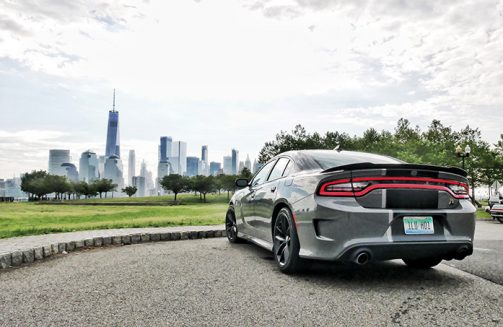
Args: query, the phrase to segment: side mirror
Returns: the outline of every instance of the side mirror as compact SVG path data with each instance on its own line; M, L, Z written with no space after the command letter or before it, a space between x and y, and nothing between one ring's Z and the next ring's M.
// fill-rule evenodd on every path
M235 183L236 186L242 188L247 187L249 185L249 181L248 180L243 178L240 178L236 180Z

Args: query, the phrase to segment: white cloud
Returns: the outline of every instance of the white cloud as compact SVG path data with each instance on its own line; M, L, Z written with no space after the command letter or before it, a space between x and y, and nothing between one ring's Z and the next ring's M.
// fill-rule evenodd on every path
M320 0L204 1L75 1L65 2L27 0L18 2L0 1L0 59L44 76L31 83L25 94L47 93L46 88L71 93L76 100L70 104L80 108L67 120L78 118L89 124L87 138L91 144L102 144L104 120L96 108L84 107L82 99L93 98L87 105L103 102L102 97L114 86L129 100L136 99L135 105L121 102L124 142L129 139L132 147L148 148L143 155L155 163L157 137L165 134L188 141L194 155L201 144L209 144L217 160L233 146L253 155L278 131L302 123L312 131L341 130L354 134L370 126L390 129L402 115L424 128L434 117L458 129L468 124L480 127L485 137L494 142L501 132L501 86L503 82L503 1L343 1ZM27 113L23 102L14 96L6 81L13 76L30 76L14 68L0 67L0 112L3 103L20 108L15 112ZM40 96L39 112L34 109L32 115L52 131L58 128L47 120L69 114L69 110L52 108L58 100ZM22 116L11 129L26 130L38 128ZM68 141L71 137L49 138L51 145L82 146ZM71 133L70 128L60 128L65 133ZM19 99L23 91L15 90Z

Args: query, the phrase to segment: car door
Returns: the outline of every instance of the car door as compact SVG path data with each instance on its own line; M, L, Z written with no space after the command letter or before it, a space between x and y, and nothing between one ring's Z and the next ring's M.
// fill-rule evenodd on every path
M280 182L284 172L289 162L289 158L283 157L277 160L268 177L266 182L261 185L262 186L255 191L254 204L254 214L251 223L257 231L257 235L262 239L269 241L272 241L271 232L271 220L278 188Z
M244 232L252 236L259 237L258 231L256 227L254 218L255 214L255 203L256 193L262 188L263 184L267 182L267 179L276 161L277 160L273 160L262 167L259 171L253 178L247 190L245 195L242 197L241 202L242 212L244 224L244 228L243 232Z

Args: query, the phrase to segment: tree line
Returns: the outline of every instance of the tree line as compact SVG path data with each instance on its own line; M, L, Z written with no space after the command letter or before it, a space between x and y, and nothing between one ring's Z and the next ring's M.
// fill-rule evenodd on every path
M72 197L75 199L83 197L88 198L99 196L101 198L111 192L116 191L117 187L110 179L99 179L90 183L84 181L76 182L72 182L63 176L48 174L46 171L40 170L24 174L21 179L21 190L28 194L28 198L31 200L36 200L47 199L48 194L54 194L55 199L71 199Z
M469 126L457 131L448 126L443 125L440 120L433 120L426 130L422 130L417 126L412 126L408 120L401 118L392 132L384 130L379 131L374 128L369 128L360 136L351 136L347 133L336 131L330 131L324 134L314 133L308 133L303 126L298 125L290 132L280 131L273 140L265 143L259 154L259 162L264 163L279 153L291 150L314 149L331 149L338 148L342 150L362 151L394 157L409 163L419 163L446 166L454 166L461 167L462 159L456 156L455 150L458 145L464 149L467 144L471 149L470 155L466 158L464 167L468 174L468 178L473 192L476 186L487 185L491 193L491 186L497 181L503 181L503 134L495 145L482 139L480 130Z
M58 200L69 199L93 198L98 196L106 198L108 193L117 191L117 184L115 184L109 179L99 179L89 183L84 181L74 182L69 181L66 177L62 176L48 174L46 171L40 170L24 174L21 180L21 188L28 196L30 200L40 200L47 199L50 194L54 194L54 198ZM174 194L176 202L178 193L191 192L199 193L202 202L206 202L206 194L226 191L228 199L231 192L235 191L235 180L240 177L250 179L252 175L248 168L244 168L240 175L197 176L191 177L183 176L175 174L165 176L161 179L160 184L163 189ZM133 186L127 186L121 190L130 197L137 193L137 187Z

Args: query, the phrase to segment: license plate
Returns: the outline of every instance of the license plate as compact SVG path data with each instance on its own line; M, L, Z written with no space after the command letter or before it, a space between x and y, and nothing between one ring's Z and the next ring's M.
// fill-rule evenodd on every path
M431 216L413 217L403 217L404 228L405 234L410 235L430 234L434 234L433 218Z

